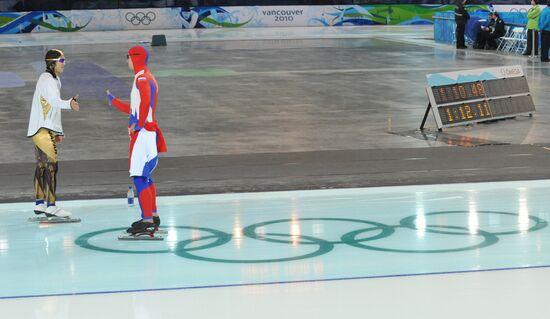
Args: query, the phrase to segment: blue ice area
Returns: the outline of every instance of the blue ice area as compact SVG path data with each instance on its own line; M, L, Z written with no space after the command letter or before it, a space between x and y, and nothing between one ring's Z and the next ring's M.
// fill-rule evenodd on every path
M109 89L113 95L125 99L129 99L131 87L131 78L133 78L131 71L128 71L128 80L124 81L114 75L97 64L85 62L72 61L68 60L63 73L60 78L62 83L61 94L65 100L79 93L80 99L97 100L102 100L107 101L105 90ZM30 63L38 75L45 71L45 63L42 61L37 61Z
M60 206L82 219L82 223L45 225L28 222L27 218L32 216L33 203L0 204L0 272L4 273L0 291L0 298L30 296L189 288L288 282L365 278L550 266L550 250L544 247L550 243L550 230L548 226L550 181L511 182L278 192L160 197L158 203L163 228L168 230L164 241L120 241L116 238L133 221L139 218L138 207L126 208L125 198L58 202Z
M12 72L0 72L0 88L9 88L24 87L25 85L25 81L20 77L16 74Z

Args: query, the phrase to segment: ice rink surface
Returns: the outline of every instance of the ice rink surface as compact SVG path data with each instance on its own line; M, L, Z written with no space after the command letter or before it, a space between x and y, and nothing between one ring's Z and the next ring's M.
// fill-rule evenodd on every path
M446 318L476 317L476 313L488 312L492 317L507 318L520 313L531 318L543 318L547 312L539 307L517 308L527 300L531 304L544 297L547 287L550 262L549 181L532 181L443 185L181 196L159 198L159 211L166 234L164 241L120 241L116 239L139 213L136 207L128 208L123 199L66 201L59 204L83 219L81 223L43 225L29 221L29 203L0 204L0 271L4 272L0 301L3 312L18 318L115 318L126 314L134 318L173 318L178 316L244 318L257 317L260 311L265 318L291 317L302 312L307 317L331 318L337 313L355 316L363 315L366 307L370 316L382 318L440 318L441 305L423 307L425 303L448 303ZM392 287L399 281L403 282L404 289Z

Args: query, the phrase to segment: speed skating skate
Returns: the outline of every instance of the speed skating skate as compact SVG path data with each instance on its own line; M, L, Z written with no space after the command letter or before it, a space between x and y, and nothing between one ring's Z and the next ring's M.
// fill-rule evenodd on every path
M74 218L71 213L62 209L57 206L51 206L46 208L46 204L40 204L35 206L34 212L36 216L28 219L28 221L33 222L38 222L42 224L65 223L76 223L81 222L81 218Z
M168 230L163 228L159 228L161 223L160 218L157 216L153 216L153 223L155 227L155 233L158 234L167 234L168 232ZM141 219L137 221L133 223L132 222L132 227L143 221L142 219Z
M163 237L155 234L156 227L155 223L148 223L141 220L140 221L134 222L131 227L126 230L126 233L118 237L119 240L163 240Z

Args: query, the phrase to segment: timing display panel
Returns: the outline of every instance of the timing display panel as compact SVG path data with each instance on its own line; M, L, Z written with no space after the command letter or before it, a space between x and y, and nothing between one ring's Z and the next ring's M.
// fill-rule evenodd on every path
M509 98L497 99L489 101L489 106L492 111L493 117L498 117L513 114L527 113L535 111L535 107L531 96L515 96Z
M486 89L487 96L492 97L506 96L525 93L525 92L529 93L529 89L527 81L525 77L516 77L514 78L507 78L491 80L485 81L484 85Z
M431 89L437 104L441 104L454 102L467 101L467 100L485 98L485 93L483 85L480 81L472 82L457 84L455 84L433 87Z
M426 89L432 110L437 122L438 128L462 125L494 119L512 117L519 114L531 113L535 111L535 107L529 91L528 83L520 66L470 70L433 74L428 75L428 82L430 86Z
M438 106L438 111L440 115L441 122L445 124L453 124L472 121L476 119L482 119L491 118L492 114L490 110L489 105L486 101L478 101L480 102L455 104L439 107Z

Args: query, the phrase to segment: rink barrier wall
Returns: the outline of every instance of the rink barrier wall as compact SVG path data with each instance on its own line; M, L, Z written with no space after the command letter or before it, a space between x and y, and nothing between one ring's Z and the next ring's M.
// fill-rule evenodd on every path
M291 27L382 25L403 25L434 24L434 15L445 13L453 13L454 5L379 4L375 5L306 6L252 6L230 7L191 7L94 10L50 11L13 12L0 12L0 34L9 34L43 32L110 31L125 30L215 28ZM506 12L527 10L530 6L518 5L470 5L468 10L485 14L492 10Z

